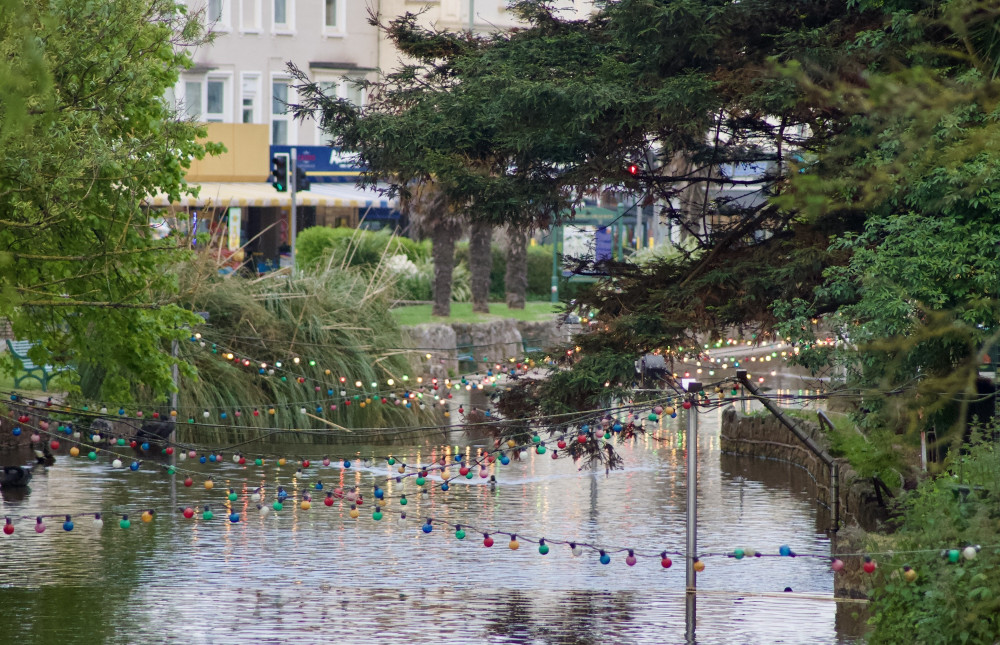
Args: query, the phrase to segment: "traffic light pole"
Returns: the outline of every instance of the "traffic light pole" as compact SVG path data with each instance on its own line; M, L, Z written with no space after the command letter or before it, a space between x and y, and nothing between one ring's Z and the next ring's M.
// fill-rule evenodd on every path
M297 176L296 172L297 166L297 149L293 146L290 150L290 174L291 204L290 211L291 215L290 234L290 248L292 273L295 274L296 243L297 227L297 210L296 206L297 202Z

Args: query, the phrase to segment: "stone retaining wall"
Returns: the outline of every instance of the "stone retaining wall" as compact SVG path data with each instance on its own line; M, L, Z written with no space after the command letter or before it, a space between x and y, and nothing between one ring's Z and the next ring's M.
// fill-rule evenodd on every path
M458 358L460 354L470 353L475 358L478 368L485 371L483 357L488 357L490 362L503 362L512 357L524 356L524 338L531 346L545 348L557 346L568 341L571 333L577 330L578 326L560 325L556 320L536 322L519 321L511 318L481 323L430 323L402 328L410 347L417 348L410 359L415 371L421 374L439 378L447 378L450 372L455 375L460 374ZM427 352L432 355L431 359L426 358Z
M816 483L818 497L828 503L829 499L830 472L828 467L806 447L804 443L771 414L747 416L730 407L724 411L721 432L721 448L724 452L746 456L779 460L796 464L809 472ZM869 530L885 519L885 509L880 507L870 481L860 479L846 461L838 460L840 467L840 491L841 525L852 523ZM817 423L792 418L794 423L821 447L828 450L829 442Z
M817 499L829 503L830 472L828 467L803 444L801 440L771 414L746 416L731 407L724 410L720 438L721 450L725 453L747 457L772 459L797 465L807 471L815 483ZM846 461L838 460L840 471L840 482L841 530L832 536L834 552L856 553L865 549L864 531L873 530L887 518L886 509L879 504L870 481L859 478ZM834 594L839 597L866 598L871 579L861 573L862 562L860 557L844 557L845 567L834 579ZM792 418L793 422L823 449L828 450L830 444L817 423Z

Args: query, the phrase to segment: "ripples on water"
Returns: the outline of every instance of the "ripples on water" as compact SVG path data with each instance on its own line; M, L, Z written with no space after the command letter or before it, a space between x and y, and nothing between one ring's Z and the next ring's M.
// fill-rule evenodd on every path
M412 480L386 485L386 495L408 494L405 525L397 521L400 506L394 497L380 523L372 521L371 483L385 469L310 468L304 481L292 482L293 467L265 468L266 481L254 467L244 469L227 460L221 465L178 464L215 477L215 490L177 485L177 506L213 505L215 520L186 520L171 511L169 479L162 470L147 466L136 473L66 457L32 482L32 490L23 500L4 500L1 515L158 508L157 519L124 532L110 514L99 536L89 517L76 516L77 529L66 534L54 518L43 535L35 534L30 522L19 522L15 536L0 540L0 633L4 642L61 643L376 643L680 643L685 639L684 567L679 563L664 571L655 557L628 568L620 552L604 567L592 551L574 559L566 546L553 544L545 557L530 542L511 552L503 535L490 550L472 530L461 543L450 528L438 524L428 536L419 529L426 515L525 535L631 547L647 552L684 549L685 503L683 434L678 420L659 431L660 441L647 437L623 448L626 469L608 474L577 470L572 461L535 455L492 469L501 485L455 483L447 493L434 488L424 501ZM832 576L823 560L797 558L745 560L710 558L698 580L698 643L831 643L847 637L837 631L837 603L832 602ZM773 552L786 543L798 551L828 553L831 545L817 523L815 493L803 471L782 464L720 456L717 411L701 416L699 491L699 549L703 552L731 551L737 547ZM262 480L273 492L276 478L289 492L320 479L326 487L356 484L366 497L359 520L350 519L347 505L323 506L324 492L314 491L313 509L304 512L289 502L282 512L261 518L247 494ZM456 448L425 443L393 447L392 452L409 463L426 462ZM244 522L232 526L226 518L225 495L229 487L237 489ZM797 594L780 595L787 586Z

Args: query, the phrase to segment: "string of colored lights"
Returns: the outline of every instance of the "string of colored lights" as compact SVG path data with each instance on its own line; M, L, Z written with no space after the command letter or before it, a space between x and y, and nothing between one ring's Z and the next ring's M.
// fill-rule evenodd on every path
M547 450L545 443L536 432L529 443L519 445L512 439L492 450L479 450L478 457L467 462L460 452L454 457L459 467L458 476L450 477L445 456L436 462L415 466L400 462L390 455L381 458L391 467L398 463L398 474L385 475L386 481L393 479L400 484L403 478L415 477L418 486L423 486L429 473L436 472L441 476L441 489L447 491L450 483L463 477L473 480L475 468L479 467L481 479L487 477L486 464L493 464L499 455L501 465L507 465L511 458L504 453L514 454L531 447L539 454L544 454ZM617 422L606 427L602 440L585 426L575 435L568 432L556 438L558 448L552 452L553 459L558 459L558 450L567 448L567 439L583 443L595 441L602 445L627 428ZM71 457L79 457L82 453L79 446L89 449L86 457L95 462L101 454L107 454L112 460L112 468L124 468L125 463L120 458L129 456L112 450L77 442L70 450ZM186 458L197 459L202 463L225 463L222 454L214 450L207 456L192 450L186 453L182 451L176 454L182 461ZM59 449L58 436L46 427L33 427L36 433L31 439L33 444L38 443L42 434L53 438L50 445L55 451ZM171 476L180 471L201 477L201 473L170 465L156 464ZM312 463L307 458L298 458L299 469L292 477L303 476L302 468L308 469ZM353 455L339 459L343 470L351 469ZM237 464L245 466L247 459L240 452L232 457ZM138 472L143 461L134 458L128 469ZM256 457L253 464L262 468L265 463L264 457ZM274 460L278 466L284 466L288 462L284 456ZM211 475L205 481L206 489L215 486ZM174 454L174 446L167 446L163 452L169 455ZM331 466L333 462L324 455L322 466ZM190 475L184 482L185 487L193 486L193 479ZM148 450L150 446L144 443L142 450ZM246 484L250 480L236 478ZM119 446L123 447L125 443L121 438ZM132 448L136 447L137 442L133 441Z
M674 564L670 556L684 559L685 553L674 550L645 550L629 546L607 545L575 540L528 535L524 533L489 527L450 518L421 515L425 519L419 530L424 534L432 533L435 525L455 527L454 537L462 542L470 532L483 535L483 546L489 548L495 545L494 536L507 536L509 550L519 550L521 541L537 545L539 555L549 555L551 545L568 546L572 556L579 557L586 551L597 553L600 564L610 564L613 554L626 553L625 564L632 567L641 559L659 559L662 568L669 569ZM705 552L693 557L690 565L698 572L705 571L705 559L723 558L736 560L770 558L809 558L829 562L832 572L845 570L844 558L863 558L862 570L870 575L877 570L877 556L938 554L942 560L950 564L977 559L983 553L995 555L1000 549L998 545L966 545L960 549L951 544L941 548L900 551L874 551L826 554L793 551L788 545L781 545L776 553L763 552L750 548L737 548L724 552ZM5 515L3 534L9 537L15 533L15 521L35 519L35 533L45 533L45 519L65 518L62 528L66 533L74 530L73 516L93 517L95 528L103 529L103 516L120 515L119 527L124 530L131 529L130 513L102 510L59 512L32 515ZM239 498L231 488L227 500L222 505L228 512L229 524L247 523L234 504ZM361 500L341 496L341 511L346 501L352 502L349 517L354 521L360 517ZM277 500L270 506L257 504L258 514L266 517L274 509L276 519L283 508L282 502ZM201 520L210 523L215 517L211 503L195 504L202 509ZM140 516L143 523L151 523L158 513L155 508L143 507ZM176 509L185 519L192 520L197 516L193 505ZM903 578L911 583L917 576L916 569L905 564L902 569ZM378 522L385 517L384 505L375 504L371 520ZM311 509L311 498L304 496L298 507L305 512ZM264 501L260 489L256 489L248 501ZM408 524L405 510L398 515L398 524ZM330 507L336 502L325 502L325 506Z
M492 535L504 535L510 537L510 548L515 550L519 548L518 535L525 541L539 545L539 553L543 555L548 553L548 544L569 545L574 555L579 555L582 548L598 552L601 564L609 564L610 554L627 552L626 565L633 566L639 557L660 557L663 565L669 568L668 555L684 555L679 552L648 553L624 546L609 546L542 537L532 537L510 531L480 527L469 523L456 523L455 520L438 517L428 517L421 529L425 533L430 533L433 529L434 524L447 525L454 525L456 529L456 538L464 540L466 528L483 533L485 546L492 546ZM843 561L838 558L852 556L865 557L863 568L867 573L873 573L877 565L871 557L873 553L839 554L833 557L824 554L794 553L786 546L782 546L777 554L768 554L749 549L735 549L731 552L719 553L707 552L696 557L692 564L698 572L704 570L704 564L701 560L712 557L727 557L739 560L745 557L814 557L830 560L832 569L839 572L844 566ZM357 507L363 503L359 495L352 500L350 492L345 496L341 489L327 493L325 504L332 507L334 496L353 502L350 515L356 519L359 514ZM956 549L947 549L946 556L950 562L956 562L959 558L974 559L982 548L977 546L967 546L960 552ZM46 517L61 517L63 512L37 516L22 516L18 519L36 518L36 532L44 532L45 528L42 519ZM376 495L377 505L373 515L374 520L382 519L385 495L379 495L379 489L376 484ZM303 510L308 510L311 505L311 498L307 492L303 492L300 504ZM8 516L3 530L8 535L14 532L13 523L14 516ZM151 522L155 512L152 508L142 512L141 518L143 522ZM130 528L131 523L126 513L119 524L124 529ZM205 505L204 520L211 520L214 516L209 505ZM71 516L67 515L63 530L73 530ZM229 518L231 523L239 523L240 515L234 511ZM206 480L205 488L211 490L214 486L211 476ZM193 510L189 507L183 510L185 517L193 517ZM912 568L907 566L904 570L904 576L910 580ZM231 488L228 497L229 502L235 501L236 494ZM923 550L904 553L930 553L937 550ZM280 500L272 509L280 511ZM260 498L259 487L254 494ZM405 499L405 495L401 495L400 500ZM405 510L401 516L405 520ZM460 454L455 458L461 460ZM387 479L394 478L390 474ZM283 489L278 485L279 492ZM95 515L99 520L100 514Z
M499 423L534 424L562 424L571 423L573 418L628 411L644 407L653 407L664 404L671 406L677 395L666 394L640 403L631 403L588 410L566 412L511 419L506 419L496 416L489 410L483 410L488 421L445 424L437 424L430 426L372 427L357 427L349 429L353 436L359 436L365 432L381 435L386 435L396 431L440 431L457 430L495 425ZM242 425L235 423L225 424L190 421L188 425L197 428L220 428L265 431L343 435L327 428L311 429L295 429ZM101 414L85 408L75 408L71 406L61 406L61 410L53 411L59 414L72 414L94 418L103 418ZM120 421L141 423L143 418L124 415L114 419ZM34 401L12 392L9 396L15 401ZM458 413L463 414L464 407L460 405Z

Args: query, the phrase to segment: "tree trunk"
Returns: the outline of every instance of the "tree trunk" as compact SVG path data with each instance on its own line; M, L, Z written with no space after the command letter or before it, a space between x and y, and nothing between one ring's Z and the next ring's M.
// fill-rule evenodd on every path
M432 316L446 317L450 316L450 309L454 263L455 244L458 237L457 227L443 225L435 228L431 231L432 249L432 257L434 268Z
M509 227L507 232L508 242L506 258L505 287L507 307L511 309L525 309L527 278L527 247L528 231L522 228Z
M489 313L489 300L491 279L492 261L491 245L493 229L491 225L474 219L471 224L469 245L470 283L472 296L473 312L484 313Z

